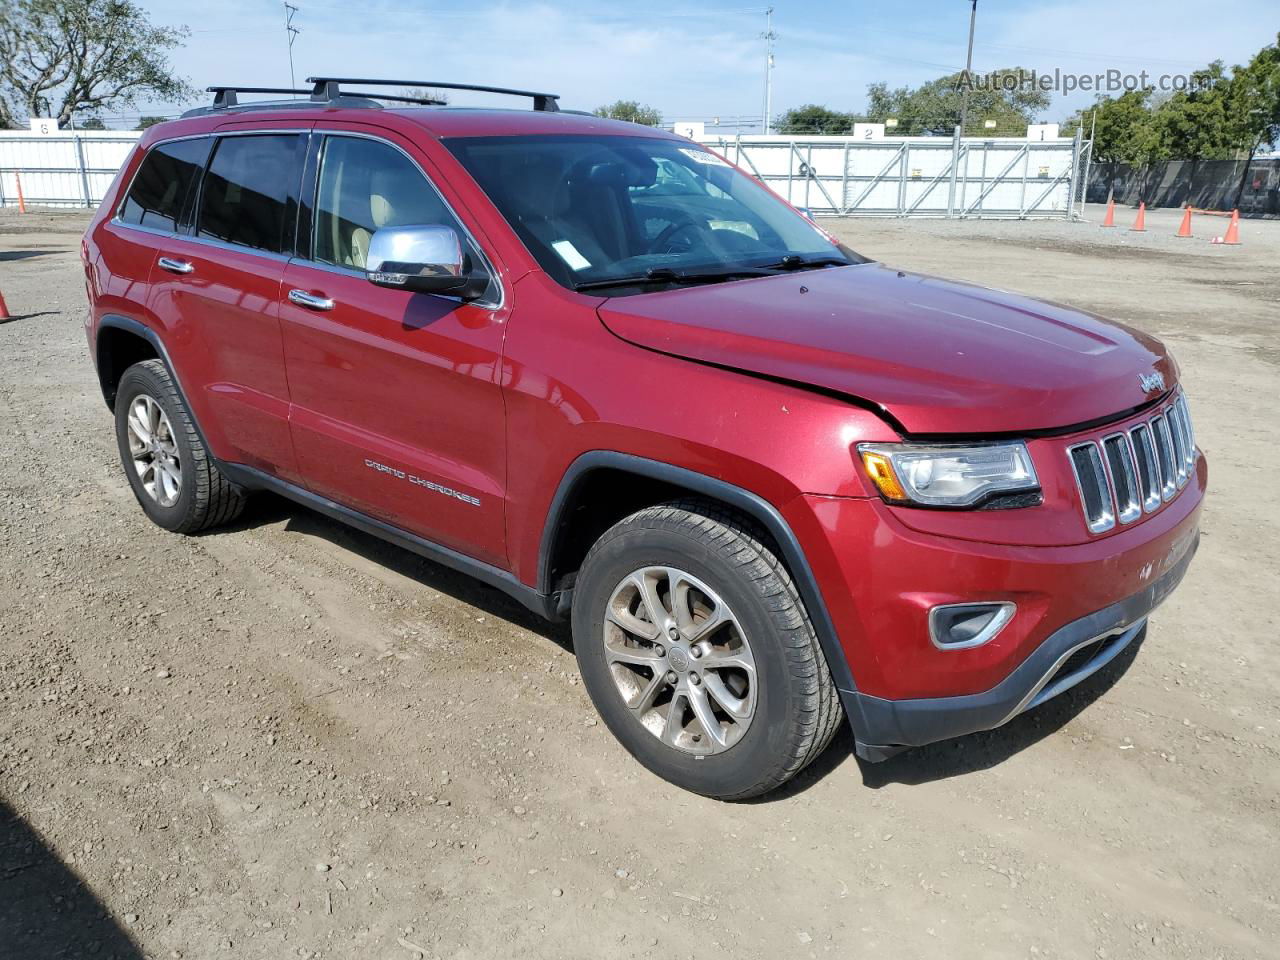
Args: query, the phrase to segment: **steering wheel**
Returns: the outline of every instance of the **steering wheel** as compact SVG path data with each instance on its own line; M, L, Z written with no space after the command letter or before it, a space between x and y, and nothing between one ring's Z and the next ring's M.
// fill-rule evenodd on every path
M692 229L704 234L706 228L694 219L690 218L670 224L661 231L648 246L647 252L655 254L674 253L680 251L672 250L672 240L682 232Z

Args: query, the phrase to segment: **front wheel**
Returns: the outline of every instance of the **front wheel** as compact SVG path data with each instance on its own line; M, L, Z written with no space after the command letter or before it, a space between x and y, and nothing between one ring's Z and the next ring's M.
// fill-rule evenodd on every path
M807 614L787 571L767 544L736 517L703 501L681 501L640 510L608 530L589 552L575 586L572 617L575 648L585 686L606 724L627 750L654 773L683 788L720 799L743 799L765 793L790 779L823 751L835 732L841 713L835 688Z

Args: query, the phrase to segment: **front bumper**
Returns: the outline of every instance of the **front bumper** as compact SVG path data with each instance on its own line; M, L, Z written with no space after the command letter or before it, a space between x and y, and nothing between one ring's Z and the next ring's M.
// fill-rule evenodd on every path
M1142 637L1146 617L1180 582L1198 545L1200 516L1208 470L1200 456L1193 478L1175 499L1154 514L1115 533L1061 546L1014 544L925 532L908 526L881 502L806 495L789 520L807 539L815 576L832 619L848 670L838 687L862 756L879 760L899 750L996 727L1085 679ZM985 644L966 649L940 649L928 638L928 612L936 605L961 602L1014 602L1016 613L1000 634ZM996 520L1021 527L1036 518L1034 513L1010 510Z
M1055 631L1004 680L983 693L948 697L889 700L854 692L843 697L857 735L857 754L869 761L883 760L907 748L995 728L1075 686L1114 660L1127 646L1145 636L1146 618L1181 581L1200 542L1197 535L1181 558L1169 571L1138 593L1070 623Z

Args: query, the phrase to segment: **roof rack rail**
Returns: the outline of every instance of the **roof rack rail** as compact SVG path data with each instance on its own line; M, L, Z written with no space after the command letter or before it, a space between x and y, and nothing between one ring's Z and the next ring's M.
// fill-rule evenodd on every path
M339 84L355 84L365 86L387 86L416 87L484 92L532 98L534 111L559 111L558 100L560 95L526 90L480 85L418 80L385 80L361 78L323 77L308 77L307 82L315 84L311 94L313 100L329 101L344 95L339 89ZM380 95L366 93L362 96L394 99Z
M315 89L301 89L277 87L259 87L219 85L206 87L207 91L215 94L212 106L199 107L183 112L183 117L197 116L228 109L255 110L315 107L328 107L339 103L345 107L380 108L379 100L437 106L445 105L445 101L435 98L390 94L378 92L334 91L332 98L328 95L330 91L326 89L322 96L317 97ZM240 94L286 94L307 99L275 100L240 102Z
M269 94L309 95L311 91L306 89L237 86L222 85L206 87L206 91L215 94L213 106L226 108L239 105L238 93Z

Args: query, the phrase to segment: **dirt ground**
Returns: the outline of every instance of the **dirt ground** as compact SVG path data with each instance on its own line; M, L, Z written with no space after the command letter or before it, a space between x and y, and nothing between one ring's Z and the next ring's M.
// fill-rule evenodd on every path
M750 805L700 800L649 776L599 725L576 674L567 631L540 624L500 594L273 497L261 496L234 529L186 539L147 523L125 483L84 340L79 214L0 214L0 288L14 317L0 333L0 958L357 958L654 957L1243 958L1280 956L1280 645L1277 641L1280 502L1276 427L1280 355L1280 223L1245 222L1242 247L1211 246L1204 238L1226 224L1198 219L1196 240L1175 240L1176 212L1149 214L1147 234L1102 230L1095 223L848 222L832 225L861 252L897 264L1089 307L1164 337L1178 357L1212 478L1201 549L1182 588L1156 613L1143 648L1104 676L995 732L918 750L873 767L854 760L846 734L789 789Z

